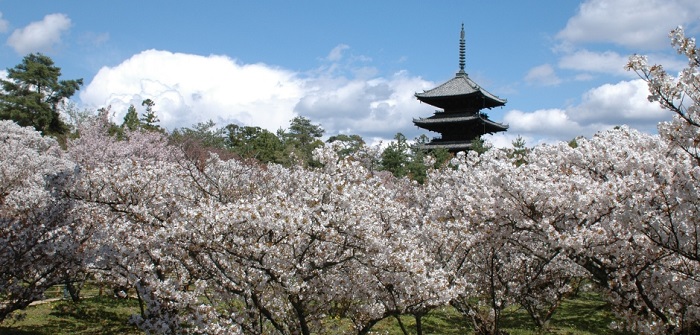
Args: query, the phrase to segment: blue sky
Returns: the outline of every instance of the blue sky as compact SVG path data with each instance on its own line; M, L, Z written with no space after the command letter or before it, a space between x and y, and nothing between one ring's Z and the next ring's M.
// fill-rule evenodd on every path
M510 124L510 131L489 138L496 146L506 146L519 135L529 144L565 140L623 124L653 133L657 122L669 119L671 115L646 102L646 88L634 74L622 70L629 54L644 53L674 72L685 65L673 52L666 34L676 26L683 25L691 36L700 36L700 4L695 0L477 1L213 1L191 2L153 1L0 1L0 69L15 67L28 52L41 52L50 56L63 71L63 79L83 78L86 84L73 99L81 109L94 109L110 105L116 121L120 121L130 103L138 106L146 98L154 99L162 124L170 130L211 119L221 126L231 123L263 127L272 130L286 127L293 116L302 115L323 126L329 136L340 133L361 134L369 143L392 138L399 131L411 139L421 134L438 135L413 127L412 118L431 116L433 108L417 101L412 95L450 79L458 69L459 30L463 22L466 30L466 71L480 86L509 101L505 107L487 111L493 120Z

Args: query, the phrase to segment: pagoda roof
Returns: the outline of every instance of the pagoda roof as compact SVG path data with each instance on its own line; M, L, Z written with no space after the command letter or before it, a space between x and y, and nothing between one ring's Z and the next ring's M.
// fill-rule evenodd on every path
M481 87L470 78L466 72L460 70L454 78L432 89L419 93L414 94L420 100L434 106L443 108L453 104L449 101L455 98L477 99L481 98L484 101L479 105L483 108L491 108L505 105L507 99L502 99L497 96L492 94Z
M490 127L488 133L508 130L508 125L492 121L485 117L480 116L477 114L470 114L472 115L467 115L448 117L434 117L413 119L414 124L419 127L434 131L441 129L446 125L462 123L472 123L476 122L485 124Z

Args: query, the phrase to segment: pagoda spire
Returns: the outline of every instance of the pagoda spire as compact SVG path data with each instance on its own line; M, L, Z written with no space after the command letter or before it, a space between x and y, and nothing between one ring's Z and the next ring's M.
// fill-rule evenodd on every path
M466 51L465 42L465 36L464 25L462 22L462 25L460 37L459 58L459 66L460 70L459 70L458 74L465 74L465 49Z

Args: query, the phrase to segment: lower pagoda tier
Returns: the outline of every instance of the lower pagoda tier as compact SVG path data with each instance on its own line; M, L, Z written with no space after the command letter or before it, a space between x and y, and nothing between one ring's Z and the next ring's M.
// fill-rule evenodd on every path
M442 134L442 140L449 141L457 141L469 139L472 140L484 134L491 134L507 130L509 126L489 120L486 116L481 113L471 114L459 114L451 113L437 112L432 117L413 119L413 123L419 127Z

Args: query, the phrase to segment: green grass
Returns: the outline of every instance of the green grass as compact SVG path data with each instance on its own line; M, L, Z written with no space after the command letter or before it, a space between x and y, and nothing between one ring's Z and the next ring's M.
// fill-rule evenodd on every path
M134 299L124 300L103 296L88 298L79 303L73 303L69 301L59 301L32 306L23 311L25 317L19 321L7 320L0 324L0 334L15 334L19 335L38 334L54 335L71 334L144 334L126 323L130 315L138 312L138 303ZM503 314L502 329L513 335L533 335L548 334L585 335L598 334L621 335L626 333L614 331L607 326L615 319L608 306L596 293L581 293L578 298L564 302L551 321L547 330L543 331L536 328L525 311L521 309L510 309ZM422 318L424 334L436 334L451 335L472 333L470 323L451 307L444 307L435 310ZM372 331L376 334L401 335L401 330L395 318L388 318L377 324ZM402 322L409 331L415 333L415 319L411 316L402 316ZM329 320L329 333L333 333L332 328L347 329L347 324L341 320Z
M28 307L25 311L20 312L25 315L20 320L5 320L0 326L0 334L27 335L50 335L79 334L83 335L94 334L143 334L134 327L127 324L127 320L131 314L138 312L138 302L132 299L126 300L104 296L87 298L78 303L67 301L56 301Z
M613 330L608 327L615 319L608 304L595 293L580 293L577 299L565 301L552 318L546 330L538 329L525 311L521 309L513 308L504 312L501 326L504 331L511 335L530 335L551 334L574 335L596 335L600 334L615 335L623 335L628 333ZM423 334L440 334L444 335L461 334L472 334L471 323L454 309L450 307L445 307L435 310L422 318ZM392 318L381 321L373 329L377 334L399 335L403 334L396 320ZM411 316L403 316L402 322L410 332L415 333L415 319Z

